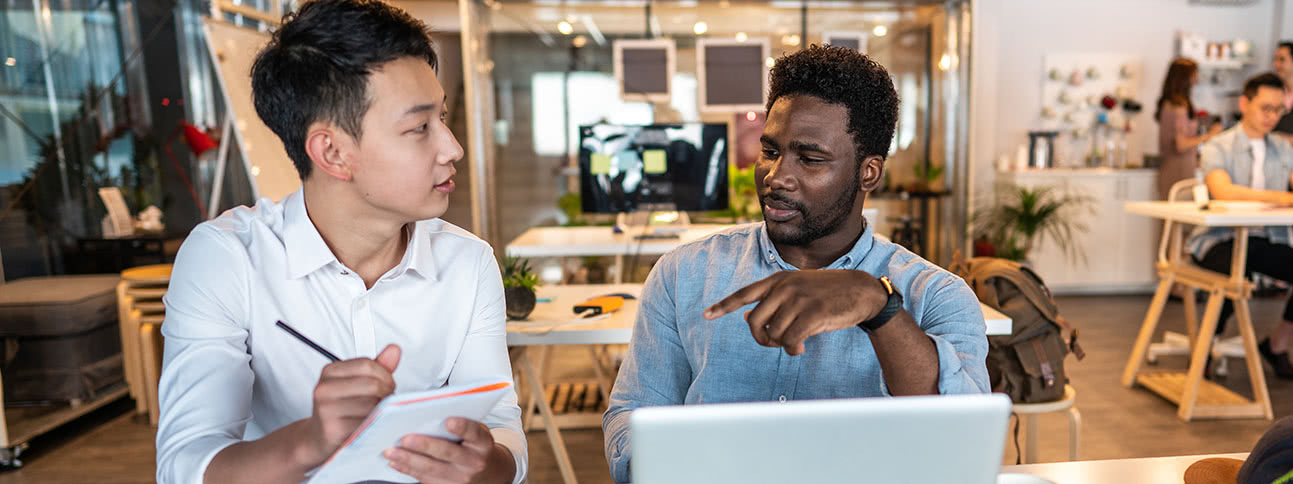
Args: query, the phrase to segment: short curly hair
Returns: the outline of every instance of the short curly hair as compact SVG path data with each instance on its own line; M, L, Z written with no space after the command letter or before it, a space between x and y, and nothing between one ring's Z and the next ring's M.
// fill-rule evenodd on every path
M891 78L885 68L864 54L850 48L812 45L806 49L784 56L777 60L770 73L770 89L767 106L768 112L779 98L800 95L809 95L831 104L841 105L846 108L848 115L848 133L852 136L859 161L871 156L887 157L895 131L898 114L899 98Z

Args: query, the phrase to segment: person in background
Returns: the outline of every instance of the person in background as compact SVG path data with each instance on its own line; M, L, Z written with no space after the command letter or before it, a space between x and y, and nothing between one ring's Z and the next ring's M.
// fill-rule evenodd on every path
M1240 123L1203 144L1201 152L1201 162L1210 197L1217 200L1247 200L1293 206L1293 144L1283 137L1270 135L1277 122L1287 111L1284 104L1285 84L1276 74L1266 73L1247 80L1239 100ZM1269 226L1249 231L1246 273L1256 272L1287 282L1293 282L1293 252L1291 228L1287 226ZM1187 246L1199 265L1224 274L1230 272L1235 230L1228 228L1213 228L1191 238ZM1259 343L1259 351L1280 378L1293 379L1293 366L1288 359L1287 348L1293 332L1293 297L1285 306L1283 320L1272 336ZM1221 312L1217 332L1221 333L1227 320L1233 313L1232 303L1227 299Z
M1281 117L1273 132L1293 141L1293 112L1289 112L1293 107L1293 42L1285 41L1277 45L1272 63L1273 72L1284 82L1286 89L1284 97L1285 115Z
M1191 99L1191 90L1198 81L1198 66L1194 61L1187 58L1180 57L1173 60L1169 67L1155 113L1155 119L1159 124L1159 150L1161 161L1158 171L1158 187L1160 199L1166 200L1172 185L1179 181L1194 177L1198 162L1197 147L1221 131L1221 125L1213 125L1206 134L1200 135L1196 111Z

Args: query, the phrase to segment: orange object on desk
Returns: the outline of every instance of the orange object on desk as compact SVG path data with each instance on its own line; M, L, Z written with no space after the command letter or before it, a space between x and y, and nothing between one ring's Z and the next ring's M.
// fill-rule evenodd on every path
M591 316L611 313L621 308L624 304L624 298L620 296L604 296L591 299L575 305L573 309L576 314L581 314L591 310L586 316Z

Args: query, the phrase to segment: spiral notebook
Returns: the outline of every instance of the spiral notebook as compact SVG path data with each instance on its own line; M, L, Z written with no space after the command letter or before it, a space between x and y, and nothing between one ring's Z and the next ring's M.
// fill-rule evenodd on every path
M397 483L415 483L417 479L390 468L382 452L386 449L398 446L399 439L410 434L422 434L456 441L460 440L445 428L445 420L451 417L462 417L480 422L507 392L512 383L505 381L489 381L470 384L446 386L435 390L391 395L382 400L344 445L310 475L308 484L326 484L378 481Z

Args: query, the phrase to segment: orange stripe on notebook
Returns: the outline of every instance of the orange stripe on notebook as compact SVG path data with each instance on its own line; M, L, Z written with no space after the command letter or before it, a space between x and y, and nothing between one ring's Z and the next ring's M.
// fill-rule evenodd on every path
M508 387L511 383L505 382L498 383L484 386L459 392L441 395L427 397L419 399L395 403L391 404L394 406L399 406L422 402L470 394L482 393L496 390Z

